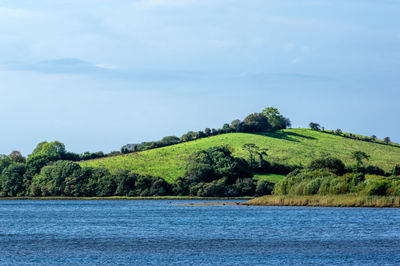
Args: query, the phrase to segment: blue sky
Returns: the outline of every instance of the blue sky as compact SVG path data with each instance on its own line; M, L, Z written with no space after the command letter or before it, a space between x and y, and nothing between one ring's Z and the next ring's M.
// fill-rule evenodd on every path
M138 1L118 0L16 0L0 1L0 102L2 138L0 152L7 154L16 148L28 155L39 142L57 140L66 144L68 150L78 152L102 150L106 152L119 149L124 144L161 139L165 135L181 135L190 130L201 130L206 127L217 128L237 118L242 119L249 113L261 111L265 106L274 106L291 119L294 127L306 127L311 120L329 128L367 135L388 136L400 143L398 118L400 94L400 7L399 1L339 0L323 1L307 0L142 0Z

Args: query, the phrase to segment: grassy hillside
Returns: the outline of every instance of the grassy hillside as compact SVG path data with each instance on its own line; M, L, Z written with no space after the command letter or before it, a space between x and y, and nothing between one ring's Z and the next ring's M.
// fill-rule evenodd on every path
M274 133L255 134L239 133L232 133L214 136L171 146L141 152L81 162L81 166L105 167L113 171L120 169L132 170L138 173L160 176L171 182L176 178L183 175L188 157L196 151L214 146L225 145L230 145L234 150L234 155L247 158L248 153L241 148L244 143L254 143L260 147L268 149L268 159L272 161L294 165L305 165L315 158L328 154L338 157L347 165L355 164L350 157L352 151L359 150L363 151L371 156L370 163L378 166L382 168L386 171L390 171L395 164L400 164L400 148L380 144L354 140L338 136L307 129L288 129Z

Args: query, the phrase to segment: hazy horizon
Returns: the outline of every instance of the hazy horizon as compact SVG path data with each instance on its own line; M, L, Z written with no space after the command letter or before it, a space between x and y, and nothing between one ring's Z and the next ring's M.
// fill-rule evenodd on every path
M395 142L400 142L399 127L397 123L400 77L400 4L396 1L379 1L337 0L333 1L303 0L272 1L206 0L175 0L107 1L103 0L17 1L0 1L0 85L3 138L0 153L8 154L14 149L28 155L39 142L59 140L66 145L67 150L77 152L119 150L123 144L157 140L168 135L180 136L190 130L197 131L206 128L220 128L224 123L243 118L268 106L277 107L283 115L291 119L293 127L307 127L309 122L316 122L327 128L382 138L388 136Z

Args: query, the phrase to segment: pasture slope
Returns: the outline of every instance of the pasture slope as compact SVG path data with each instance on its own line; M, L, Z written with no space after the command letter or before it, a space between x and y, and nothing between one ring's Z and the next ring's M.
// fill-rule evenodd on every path
M178 177L183 175L188 158L194 152L214 146L228 145L233 148L233 153L235 156L248 158L248 153L242 148L243 144L249 143L253 143L262 148L268 149L268 155L267 159L271 161L293 165L306 165L313 159L326 155L331 155L341 159L347 165L353 165L355 161L351 159L351 152L358 150L363 151L370 155L369 164L376 165L380 167L386 171L390 171L395 164L400 164L400 147L389 146L384 144L374 143L350 139L339 136L307 129L289 129L271 133L254 134L242 133L231 133L208 137L197 140L160 148L134 153L80 162L81 166L101 167L108 168L111 172L121 169L131 170L141 174L148 174L165 178L168 182L172 182ZM276 183L280 176L267 176L258 175L254 178L272 178Z

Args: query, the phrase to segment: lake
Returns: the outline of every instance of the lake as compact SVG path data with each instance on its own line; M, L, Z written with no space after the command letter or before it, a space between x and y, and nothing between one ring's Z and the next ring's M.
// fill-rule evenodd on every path
M88 265L99 264L163 265L167 264L182 265L208 265L323 264L350 264L355 265L400 264L400 209L346 208L277 207L223 206L184 206L179 204L195 201L142 200L138 201L15 201L1 200L0 205L0 264L41 264L45 265L78 264Z

